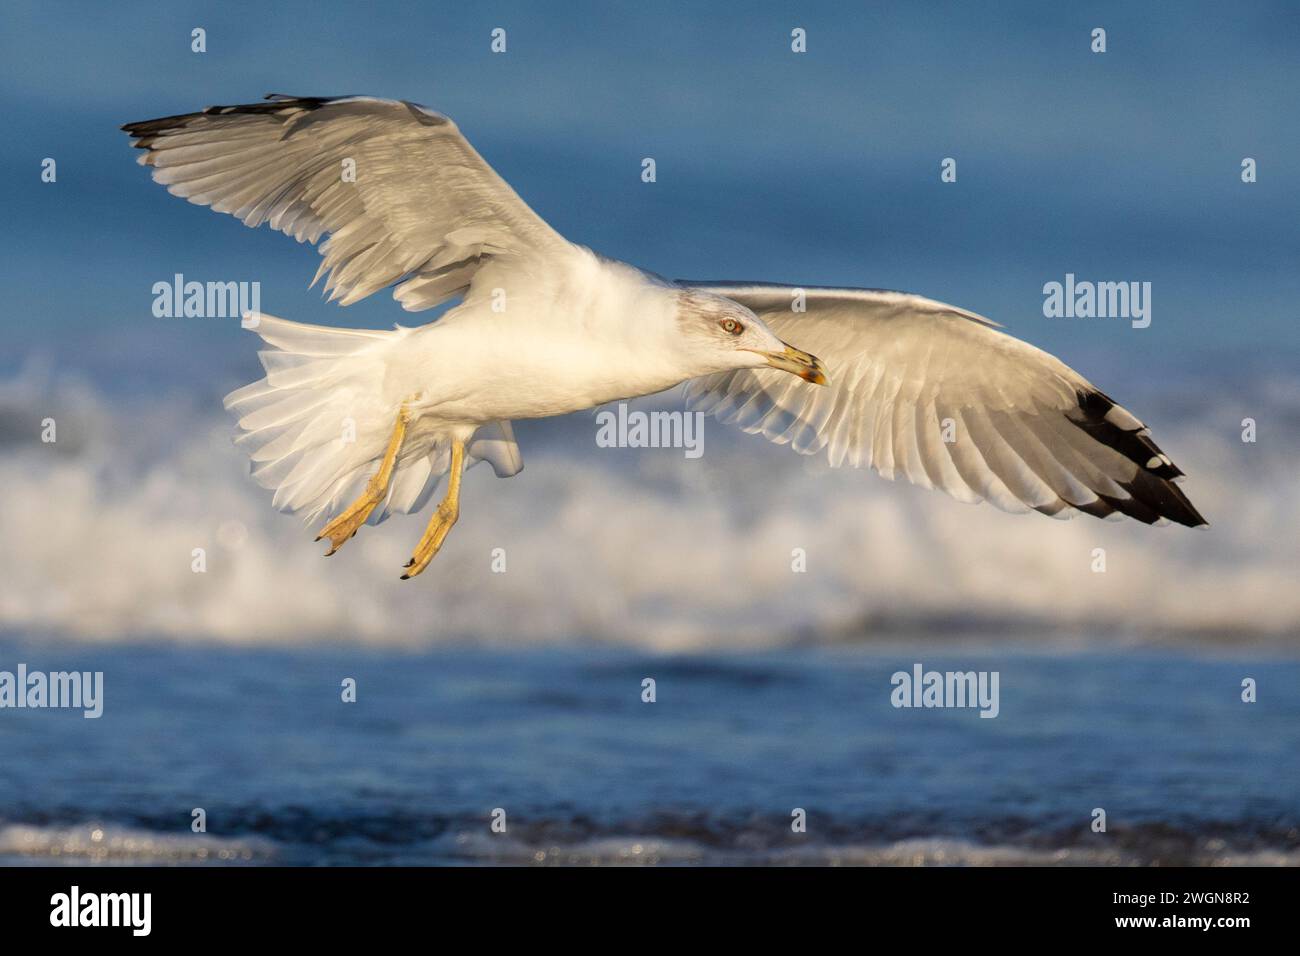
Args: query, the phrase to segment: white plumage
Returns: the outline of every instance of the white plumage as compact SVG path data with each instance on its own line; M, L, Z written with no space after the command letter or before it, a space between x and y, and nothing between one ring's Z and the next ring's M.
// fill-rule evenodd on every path
M348 330L295 323L258 313L248 321L274 349L259 353L267 376L228 395L224 404L238 416L239 435L235 443L245 448L252 462L251 474L261 486L275 490L273 505L282 511L303 512L309 521L334 508L368 479L392 426L393 410L401 400L398 390L384 387L389 369L399 365L409 353L402 341L416 330L400 329L392 332ZM449 449L434 431L414 436L404 444L384 503L369 516L370 523L377 524L390 514L421 511L447 467ZM498 477L513 476L523 468L522 459L508 420L479 425L468 442L468 462L489 461Z
M996 324L977 314L917 296L882 290L805 288L749 283L690 283L747 305L781 336L825 358L831 385L821 390L747 370L719 373L687 384L687 405L809 455L824 451L831 466L871 467L886 478L902 477L925 488L937 488L967 503L987 500L1010 512L1038 511L1066 519L1081 511L1104 517L1130 516L1154 524L1169 518L1190 525L1204 523L1173 482L1182 474L1149 438L1146 426L1055 357L998 331ZM797 295L802 310L791 309Z
M825 451L832 466L847 463L1012 511L1130 516L1148 522L1205 523L1174 483L1182 474L1149 439L1144 426L1062 362L1000 332L976 314L903 293L853 289L804 289L757 283L671 282L567 242L526 206L444 116L414 104L366 97L326 99L273 96L266 103L227 107L126 125L154 177L174 194L314 243L323 238L319 272L331 297L346 305L388 286L407 311L462 300L436 323L386 332L324 328L260 315L255 329L272 348L261 353L267 377L228 396L259 483L273 490L276 507L315 516L336 510L362 487L370 497L361 520L421 509L452 460L488 460L502 477L523 467L509 421L563 414L621 398L655 393L685 381L690 405L807 454Z

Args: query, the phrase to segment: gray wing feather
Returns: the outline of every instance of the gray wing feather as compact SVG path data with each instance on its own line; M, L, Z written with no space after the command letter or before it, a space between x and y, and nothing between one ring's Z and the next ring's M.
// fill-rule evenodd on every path
M696 379L686 385L687 406L806 454L825 453L831 466L872 467L887 479L901 476L918 485L940 489L965 502L988 501L1009 512L1035 510L1060 518L1082 512L1105 518L1125 515L1147 523L1175 522L1193 527L1206 523L1175 482L1183 474L1153 442L1145 425L1073 370L1049 354L997 330L997 325L974 313L901 292L681 280L680 284L727 297L751 309L782 339L821 358L828 370L829 386L815 386L774 370L738 370Z
M328 235L319 248L323 259L313 284L324 275L329 296L347 305L399 281L393 295L408 311L429 308L464 291L487 258L528 256L568 244L522 201L472 147L449 118L412 103L366 97L312 98L273 95L264 103L209 108L201 112L127 124L123 128L145 152L139 159L172 194L232 215L253 227L263 224L313 244ZM345 162L356 177L344 176Z

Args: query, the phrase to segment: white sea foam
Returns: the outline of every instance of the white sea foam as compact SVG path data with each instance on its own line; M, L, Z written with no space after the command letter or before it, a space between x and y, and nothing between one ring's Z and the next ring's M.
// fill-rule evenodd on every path
M1155 847L1038 847L1013 844L985 844L955 837L921 837L882 843L812 844L803 846L745 846L718 847L688 838L666 838L655 836L611 836L574 840L523 840L497 835L463 833L441 838L421 851L435 858L494 864L553 866L623 865L630 866L719 865L947 867L1019 866L1148 866L1162 851ZM1300 862L1300 853L1288 850L1226 851L1223 847L1210 845L1176 857L1196 865L1226 866L1293 866Z
M1236 411L1213 420L1163 424L1156 437L1190 476L1185 488L1212 524L1208 531L1008 515L852 470L837 470L710 422L708 454L691 461L658 449L598 449L591 418L539 435L525 422L518 428L527 469L508 481L476 468L466 481L461 521L433 566L418 580L399 582L400 569L422 528L424 515L366 528L327 562L311 528L271 510L267 494L249 480L225 419L206 409L104 399L84 387L54 386L29 376L0 388L0 528L0 629L109 640L157 637L268 644L332 640L417 646L452 640L543 642L588 637L664 649L779 644L811 636L879 634L883 621L992 621L1111 635L1208 632L1230 642L1245 634L1291 635L1300 630L1300 590L1293 585L1300 554L1300 504L1293 492L1300 450L1279 436L1299 403L1293 389L1274 396L1274 429L1256 444L1242 444ZM57 420L58 442L40 443L40 421ZM1094 548L1106 549L1106 573L1092 573ZM795 548L806 551L806 574L791 571ZM195 548L206 550L206 573L191 571ZM493 573L493 551L505 549L506 573Z
M12 865L16 863L54 864L61 863L76 864L99 863L125 865L194 864L220 863L229 864L269 862L275 854L271 842L256 838L233 839L186 832L167 834L129 827L89 822L65 826L36 826L15 824L0 826L0 860Z
M385 844L383 852L393 855L386 861L412 865L452 862L545 866L625 865L630 866L721 865L815 866L1123 866L1150 865L1152 848L1031 847L1013 844L984 844L953 837L915 838L877 844L811 844L807 846L715 846L688 838L655 836L603 836L573 840L532 840L464 831L408 846ZM64 826L0 825L0 865L249 865L293 862L299 850L262 837L226 838L203 834L163 833L133 827L88 822ZM1300 853L1290 850L1229 851L1212 841L1186 858L1197 865L1230 866L1294 866L1300 863Z

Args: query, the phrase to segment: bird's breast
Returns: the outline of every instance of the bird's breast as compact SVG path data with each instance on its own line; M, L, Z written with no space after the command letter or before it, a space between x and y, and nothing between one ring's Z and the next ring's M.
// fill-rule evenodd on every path
M413 336L407 365L412 369L428 415L470 422L549 417L586 409L611 401L653 393L675 386L685 377L656 345L651 335L638 335L620 316L554 308L526 310L527 301L520 301L517 312L494 313L489 309L452 313Z

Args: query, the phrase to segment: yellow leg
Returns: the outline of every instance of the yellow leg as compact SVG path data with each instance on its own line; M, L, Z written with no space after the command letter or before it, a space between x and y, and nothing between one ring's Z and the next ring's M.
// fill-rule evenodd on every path
M341 513L325 526L315 540L330 538L331 547L326 556L332 555L348 540L352 537L386 495L399 451L411 416L408 405L405 401L401 407L388 445L378 471L369 481L363 493Z
M452 443L448 491L438 506L406 567L407 571L400 578L405 580L420 574L439 551L447 535L458 519L459 513L459 494L464 461L464 444L458 440Z

